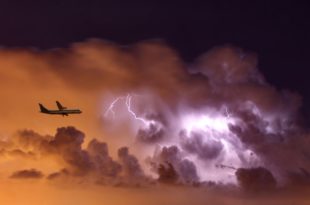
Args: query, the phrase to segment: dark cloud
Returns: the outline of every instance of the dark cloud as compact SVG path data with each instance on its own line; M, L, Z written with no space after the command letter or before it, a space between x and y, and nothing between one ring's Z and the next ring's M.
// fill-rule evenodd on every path
M165 183L174 184L178 183L179 179L178 175L173 166L171 163L168 162L164 164L159 164L158 169L157 167L157 172L159 176L158 181L162 183Z
M275 130L279 130L279 132L268 132L267 128L273 126L262 117L250 112L240 112L240 117L244 120L244 124L230 126L230 130L240 139L244 146L251 149L257 155L258 155L267 168L273 171L275 176L283 181L287 184L296 183L295 179L299 178L304 175L300 173L300 168L308 171L310 167L309 160L309 136L302 130L295 127L291 128L288 126L279 125ZM287 176L295 176L291 178ZM300 182L302 180L296 180Z
M204 134L200 133L190 133L191 136L185 136L185 132L181 132L180 137L181 144L183 149L187 151L189 153L197 155L200 158L204 160L210 160L215 158L219 156L221 151L222 151L223 147L222 143L220 141L216 141L209 138L211 136L204 136Z
M128 147L123 147L118 150L118 157L123 169L122 171L124 175L132 179L140 179L145 177L144 173L139 163L137 158L133 155L129 154L129 150Z
M84 133L80 131L73 127L66 127L58 128L55 136L42 136L35 132L30 130L20 131L14 139L17 146L25 150L32 150L35 154L44 155L50 155L55 156L63 160L69 170L78 175L85 174L91 169L91 163L89 155L87 151L83 150L81 146L83 142L85 137Z
M172 163L179 160L181 157L180 151L178 147L176 146L171 146L167 147L165 146L160 150L160 154L159 152L158 156L154 156L156 157L162 162L167 162L165 161Z
M92 165L89 155L87 151L83 150L81 146L83 142L85 137L84 133L80 131L73 127L65 127L61 128L58 128L55 136L53 140L49 141L48 146L47 144L46 150L50 151L53 153L59 153L63 159L73 170L77 174L86 174L90 170Z
M144 129L139 129L137 133L137 138L139 141L152 143L157 142L163 139L165 133L164 130L160 124L156 123L150 123L149 127Z
M50 180L58 179L62 177L70 177L70 174L68 170L67 169L63 169L57 172L52 173L47 176L47 179Z
M19 147L19 149L14 149L9 153L15 153L14 155L27 155L34 154L39 160L45 157L54 157L59 163L59 167L64 166L60 171L56 171L48 175L46 179L53 180L66 180L69 178L92 178L100 184L113 184L120 183L124 184L128 183L130 184L150 181L143 171L138 160L134 155L130 154L127 147L120 148L118 151L118 161L113 160L109 153L107 144L96 139L91 140L85 149L81 148L85 138L85 134L74 127L71 126L58 128L55 136L43 136L33 131L27 130L18 132L18 133L14 138L14 143L13 147ZM15 174L11 176L14 178L23 175L28 174L28 170Z
M183 183L188 184L192 184L198 182L200 180L198 176L196 167L194 163L194 162L191 161L187 159L183 159L183 160L179 162L178 167L178 168L180 175L182 178Z
M307 170L303 168L300 168L294 171L290 171L292 172L287 173L287 177L289 182L289 185L293 187L308 186L310 186L310 172Z
M98 140L94 139L93 140L89 142L87 149L88 153L91 158L94 169L101 175L111 177L115 177L119 175L122 170L122 166L117 162L112 159L109 155L108 151L108 147L106 143L100 142Z
M10 178L15 179L38 179L43 177L44 176L41 171L34 169L24 169L26 170L22 170L14 172L10 177Z
M160 150L158 154L154 156L151 160L153 168L159 176L159 181L172 183L191 184L199 181L199 179L196 168L195 164L191 161L183 157L181 153L179 148L175 146L168 147L164 147Z
M259 168L251 168L247 169L245 168L241 168L237 169L236 173L235 173L239 184L245 191L254 192L260 191L259 192L265 191L267 192L276 188L276 181L274 177L270 171L262 167L257 167Z

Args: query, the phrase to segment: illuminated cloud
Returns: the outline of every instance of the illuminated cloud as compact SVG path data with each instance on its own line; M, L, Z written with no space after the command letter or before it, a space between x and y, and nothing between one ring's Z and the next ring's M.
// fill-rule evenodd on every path
M190 65L182 60L176 51L161 42L155 41L147 41L124 47L111 43L94 39L80 43L76 43L65 49L60 48L46 51L36 51L25 49L1 49L0 54L0 96L1 100L0 113L4 116L0 119L1 151L1 160L24 159L22 167L13 170L25 169L28 163L45 173L50 181L68 178L76 178L101 184L126 184L152 183L157 180L164 182L192 185L198 183L212 182L218 184L237 184L244 179L242 174L235 175L235 170L250 170L261 167L273 176L280 186L299 181L306 181L310 169L309 150L309 132L300 125L301 97L294 92L278 90L267 82L257 68L257 59L256 55L231 46L217 47L204 54ZM84 111L82 115L69 117L49 116L38 113L37 103L42 102L51 109L57 99L67 106L77 107ZM54 163L49 167L38 165L45 160L50 160Z

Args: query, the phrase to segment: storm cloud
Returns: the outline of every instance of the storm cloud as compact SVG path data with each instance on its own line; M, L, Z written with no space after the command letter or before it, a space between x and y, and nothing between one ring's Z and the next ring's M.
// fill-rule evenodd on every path
M38 170L51 181L72 178L108 185L127 184L151 184L158 181L166 183L189 185L210 182L220 185L227 184L244 187L252 186L252 178L263 175L277 182L277 187L308 182L310 166L309 153L310 140L307 128L302 125L300 109L302 105L302 98L297 93L287 90L279 90L270 84L259 71L257 54L232 46L222 46L214 48L199 57L192 63L184 62L175 50L161 41L146 41L124 46L96 39L92 39L85 42L75 43L68 48L61 48L44 51L25 49L10 49L2 48L0 52L0 90L1 104L0 111L3 116L0 120L1 148L0 156L4 159L23 158L24 166L13 170L26 170L32 167ZM68 117L48 116L38 113L37 103L41 102L51 109L55 100L59 100L69 107L79 107L84 113L80 116ZM45 166L30 166L42 160L53 161L52 165ZM259 183L268 183L262 179Z

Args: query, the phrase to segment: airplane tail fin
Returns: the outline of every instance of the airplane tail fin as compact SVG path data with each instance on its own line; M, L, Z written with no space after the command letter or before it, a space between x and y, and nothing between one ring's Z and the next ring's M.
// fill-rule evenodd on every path
M57 106L59 110L63 110L67 108L63 106L62 106L59 101L56 101Z
M40 111L43 113L47 113L49 110L46 108L40 103L39 102Z

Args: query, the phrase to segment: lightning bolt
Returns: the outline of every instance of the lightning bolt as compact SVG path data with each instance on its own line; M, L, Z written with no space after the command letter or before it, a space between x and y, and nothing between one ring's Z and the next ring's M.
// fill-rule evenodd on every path
M142 122L146 125L149 125L150 122L147 120L141 117L138 117L135 112L131 109L131 102L132 96L128 94L126 98L126 103L125 101L127 108L128 112L137 120L141 121Z
M125 105L129 114L136 120L140 121L141 122L146 126L150 125L153 121L154 120L148 120L142 117L139 117L132 109L132 100L133 96L131 94L127 94L127 96L122 96L118 97L114 100L112 102L105 112L104 115L104 117L108 117L110 113L111 114L112 114L114 120L116 113L114 110L115 105L121 101L125 101Z
M114 120L115 116L115 111L113 109L116 103L121 100L125 99L125 97L121 96L122 97L118 97L113 101L105 112L104 115L104 117L109 117L107 116L111 113L113 117Z
M223 106L225 107L225 114L224 114L226 121L227 124L229 124L231 116L231 114L230 114L228 109L227 106Z

